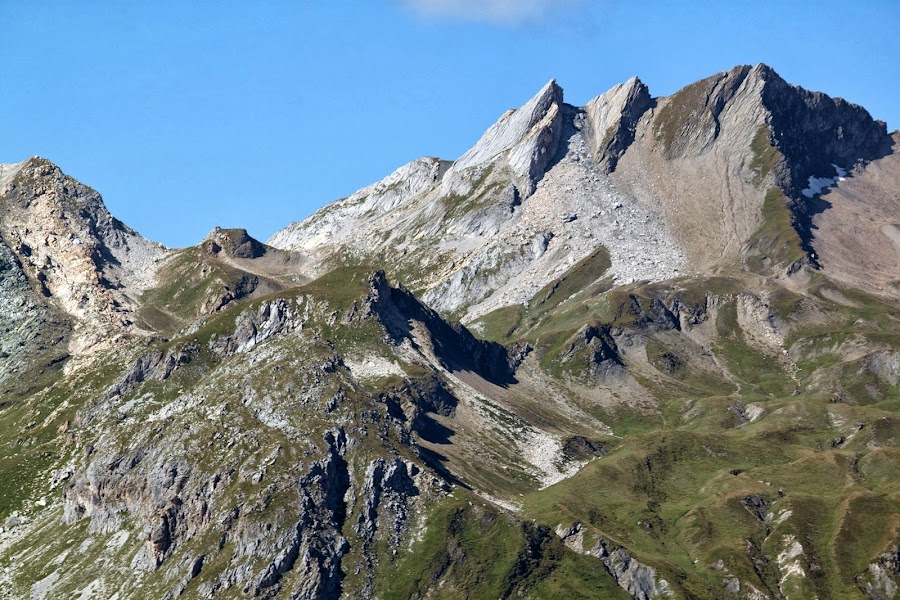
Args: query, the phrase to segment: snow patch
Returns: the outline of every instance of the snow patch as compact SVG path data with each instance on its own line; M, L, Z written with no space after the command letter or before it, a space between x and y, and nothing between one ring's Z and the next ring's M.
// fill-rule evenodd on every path
M836 165L832 165L836 172L836 176L832 178L818 177L810 176L808 179L808 187L802 190L801 194L810 199L819 194L826 189L841 181L843 181L847 174L846 170Z

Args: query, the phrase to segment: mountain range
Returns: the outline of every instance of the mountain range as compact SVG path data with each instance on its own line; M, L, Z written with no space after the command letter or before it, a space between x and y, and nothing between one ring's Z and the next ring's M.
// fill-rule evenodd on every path
M900 570L900 136L859 106L789 84L767 65L734 67L659 98L635 77L578 107L565 103L562 88L552 80L521 107L505 113L455 162L426 156L260 242L241 229L215 229L196 247L172 249L146 239L108 213L99 194L42 157L0 167L0 598L545 598L886 599L896 596Z

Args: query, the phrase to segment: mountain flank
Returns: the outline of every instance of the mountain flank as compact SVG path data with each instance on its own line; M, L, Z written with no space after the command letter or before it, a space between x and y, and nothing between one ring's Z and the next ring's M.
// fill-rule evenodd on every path
M786 83L767 65L735 67L660 98L635 77L579 107L565 103L562 87L552 80L524 105L506 113L456 162L426 156L260 242L241 229L216 228L195 247L171 249L148 240L110 215L99 194L38 156L0 169L0 599L351 598L879 599L896 598L900 577L900 166L896 152L900 138L858 106Z

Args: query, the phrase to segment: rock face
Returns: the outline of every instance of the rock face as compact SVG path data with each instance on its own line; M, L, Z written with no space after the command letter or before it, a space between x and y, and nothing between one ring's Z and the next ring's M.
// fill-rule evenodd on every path
M900 348L896 333L900 303L900 171L893 138L861 108L788 85L765 65L736 67L658 99L636 77L576 108L552 80L521 108L508 112L456 163L425 157L261 243L241 229L215 229L195 247L166 251L110 217L98 194L40 158L0 168L0 597L5 598L534 598L560 597L741 599L891 598L898 590L897 522Z
M702 157L711 152L730 157L720 165L717 180L724 178L729 182L728 194L735 196L743 186L721 171L722 167L736 171L739 162L744 162L745 176L755 183L768 181L778 187L788 199L792 213L791 221L804 241L810 238L810 215L818 211L803 192L811 178L834 177L836 166L848 169L884 157L889 153L891 142L883 122L876 121L861 107L788 84L767 65L742 66L690 85L662 103L653 120L654 131L669 159L708 164Z
M442 181L442 194L447 195L466 195L471 192L472 173L478 177L489 164L493 168L507 168L511 171L514 183L528 196L532 194L537 183L556 154L563 128L562 89L552 79L528 102L519 109L505 113L498 122L486 131L476 145L453 163Z
M213 255L224 253L225 257L244 259L262 258L266 253L265 245L252 238L245 229L224 229L216 227L200 245L208 252Z
M593 141L594 158L599 170L607 174L614 171L621 156L634 140L639 119L648 110L653 106L654 102L650 96L647 86L635 77L590 101L584 108L591 131L590 137Z
M5 396L15 394L16 389L33 377L26 366L38 356L43 365L57 364L68 355L66 343L71 332L71 324L64 316L37 293L17 257L4 243L0 242L0 388Z
M820 210L805 194L809 179L835 176L833 164L848 169L886 157L892 144L883 123L874 120L860 107L786 84L770 67L739 67L692 84L668 98L653 98L637 77L602 94L580 109L564 103L560 87L553 81L519 109L505 113L473 147L448 168L435 159L421 159L378 183L272 236L271 246L308 251L321 264L385 259L394 266L390 273L418 292L434 307L472 320L502 306L527 302L535 293L602 245L613 257L609 275L621 283L637 280L659 281L676 275L703 272L746 259L771 273L786 269L806 255L815 264L815 245L811 221ZM769 239L775 221L792 233L784 239ZM432 240L427 253L420 252L422 238ZM396 182L404 176L409 183L404 188Z
M871 600L894 598L898 588L898 576L900 576L900 555L895 548L878 556L876 561L870 563L867 570L868 572L860 577L861 586Z
M141 354L103 394L77 414L78 426L101 431L110 417L119 424L96 439L77 470L64 484L62 521L70 525L87 519L90 535L124 535L132 549L129 567L138 573L128 593L139 595L159 571L167 582L164 597L177 597L190 587L203 598L232 589L256 597L329 598L371 596L381 555L387 547L389 556L409 541L412 529L421 523L424 502L439 499L445 492L434 476L407 458L400 458L395 446L409 437L408 426L389 418L385 406L360 386L318 329L328 318L330 307L311 298L289 299L270 300L242 313L225 334L200 333L203 342L190 342ZM259 387L272 372L291 371L284 385ZM198 413L216 414L222 422L211 427ZM269 367L263 372L250 366L264 357ZM175 392L164 403L154 390ZM310 439L309 428L330 425ZM365 423L344 427L357 416ZM417 457L406 441L406 457ZM116 436L119 441L109 444L106 435ZM345 579L352 568L354 582Z
M863 107L821 93L811 92L787 83L771 68L761 64L754 74L763 81L762 101L771 114L772 140L785 159L789 171L782 174L781 186L793 195L807 187L809 177L833 177L835 164L848 169L860 162L869 162L883 157L890 153L892 141L883 122L872 119Z
M392 196L390 213L373 202L369 190L394 189L395 175L274 235L269 241L272 246L307 251L321 264L332 264L335 260L365 262L379 255L396 265L390 273L415 290L424 290L426 302L445 312L467 311L469 319L505 304L527 301L535 292L602 245L614 251L614 274L624 280L639 278L656 279L672 275L683 263L683 256L660 216L632 203L624 207L612 182L605 176L634 135L637 117L650 105L645 86L635 80L595 100L589 113L562 103L562 89L552 81L521 108L507 113L483 135L477 144L448 169L431 168L431 185L411 188L401 201ZM429 238L435 251L424 254L417 250L421 239Z
M673 159L701 155L711 150L714 144L723 133L723 121L729 120L727 114L733 110L755 109L751 106L737 108L746 95L751 96L757 73L763 72L764 67L760 66L755 73L749 66L741 66L692 84L678 92L661 104L660 109L654 120L667 158ZM745 128L748 123L740 123Z
M421 303L408 290L391 288L382 270L374 274L370 281L370 292L366 299L366 310L376 314L395 344L413 341L414 333L409 323L418 322L428 330L434 356L443 367L452 371L465 370L477 373L489 381L504 384L514 380L514 372L529 351L525 344L514 348L506 348L499 344L479 340L460 324L451 325L441 318L438 313Z
M110 215L97 192L66 176L54 165L45 159L33 158L18 165L7 167L0 190L0 231L4 241L33 280L38 283L40 292L72 317L84 321L97 321L130 328L137 297L153 284L156 265L166 252L164 247L145 239Z
M610 549L610 545L608 541L601 539L589 549L584 548L584 534L581 523L575 523L569 529L559 525L556 532L566 546L575 551L597 557L619 586L627 591L630 596L636 600L650 600L663 597L673 597L672 592L667 581L658 577L655 569L644 564L635 559L623 548Z
M610 552L605 541L601 540L591 552L596 554L616 580L619 585L627 591L636 600L649 600L659 597L669 597L673 595L666 580L658 580L654 569L637 561L624 548L618 548Z

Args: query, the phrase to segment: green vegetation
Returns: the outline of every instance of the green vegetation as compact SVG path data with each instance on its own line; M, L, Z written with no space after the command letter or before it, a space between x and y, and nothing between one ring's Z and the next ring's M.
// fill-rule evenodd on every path
M347 311L353 303L361 299L369 289L369 279L376 270L372 265L352 265L345 267L337 268L327 273L321 277L297 289L298 294L310 294L316 298L328 302L337 311Z
M382 598L399 600L420 597L485 599L517 597L538 599L581 598L625 599L629 598L594 559L576 554L565 548L556 536L545 527L519 521L492 509L473 504L465 491L457 491L458 499L451 498L431 511L424 537L397 564L391 577L384 579Z
M549 319L555 322L568 319L560 318L558 307L564 305L561 313L574 312L572 323L583 323L585 314L590 311L585 304L596 302L598 296L610 288L610 281L602 279L611 264L608 251L600 246L596 251L579 261L560 277L556 279L537 292L526 306L515 305L501 308L475 321L472 326L486 339L506 342L521 337L534 341L541 333L543 324Z
M794 264L806 256L800 237L793 225L793 218L788 207L788 200L778 188L769 188L766 193L762 210L763 223L747 244L748 252L746 262L749 269L756 273L770 273Z
M707 98L710 88L714 85L716 76L696 82L680 90L670 97L654 119L654 131L657 139L661 141L663 146L670 156L687 122L702 114L706 107Z
M202 315L211 313L224 304L223 300L229 293L233 296L235 291L248 274L206 255L201 246L181 251L164 266L158 286L144 293L141 299L142 307L139 316L150 329L170 334L193 322Z
M77 409L112 382L117 367L112 364L96 364L69 378L63 378L60 364L40 375L38 391L20 400L5 395L0 410L0 496L0 524L13 512L22 510L27 502L34 502L50 493L47 474L54 466L58 467L72 453L71 440L67 438L73 428Z
M430 509L422 538L397 554L383 541L374 546L378 561L377 592L381 598L627 597L595 559L566 549L552 529L582 523L586 548L602 537L651 566L681 594L696 598L720 598L725 572L767 593L777 589L782 575L772 562L761 568L753 556L777 557L789 535L803 546L802 566L809 574L799 594L861 599L858 581L871 561L898 538L897 462L900 458L900 402L896 388L860 360L846 360L833 350L856 334L877 344L891 343L892 303L842 291L852 306L815 299L827 317L795 328L788 343L810 359L800 363L802 380L838 382L849 404L814 386L800 391L782 363L751 345L737 317L736 281L725 277L608 291L604 280L606 254L598 253L584 260L525 305L502 310L483 322L485 335L505 341L524 339L534 342L546 374L563 387L575 371L559 368L558 358L585 324L629 330L638 344L620 350L630 377L658 402L654 407L632 407L626 397L618 404L584 405L589 414L611 427L615 435L601 440L609 454L586 465L578 474L541 491L526 471L497 474L490 463L467 466L465 480L511 497L526 489L522 519L492 509L463 488ZM334 355L364 352L393 360L378 323L360 316L372 269L347 266L291 291L225 308L188 336L150 344L164 352L195 342L201 351L166 381L147 380L129 395L148 399L140 414L121 420L113 415L95 427L114 427L121 448L147 434L143 416L203 384L242 394L292 398L291 387L311 385L322 372L304 370ZM45 493L36 477L19 481L19 474L44 472L67 456L59 428L121 375L126 364L97 365L70 381L59 379L28 401L1 411L4 447L16 448L0 466L5 482L0 517ZM208 474L220 471L223 456L253 465L277 447L283 450L272 469L288 469L307 460L294 439L272 426L228 448L223 440L208 444L224 426L255 433L262 426L248 409L236 405L234 412L208 423L168 450ZM232 334L239 321L276 297L311 316L301 334L268 341L279 349L265 367L232 380L217 373L226 359L209 350L212 340ZM404 364L405 376L392 375L365 382L366 390L326 383L325 398L341 389L346 399L336 413L344 420L380 433L361 437L362 448L378 457L388 447L403 448L402 438L376 424L388 408L373 403L371 393L407 397L412 382L435 377L424 367ZM678 330L650 328L655 299L669 306L677 299L689 313L705 307L707 293L716 297L716 318L705 325L715 363L700 366L697 347ZM262 506L260 515L292 510L299 498L292 492L232 477L223 492L232 505ZM773 286L768 295L773 313L788 323L811 298ZM291 425L313 438L330 425L332 417L297 401ZM47 540L47 552L59 552L90 537L83 520L58 541ZM230 541L204 566L209 577L230 567ZM519 417L502 408L484 405L495 420L513 427ZM510 448L491 440L482 451L514 462ZM47 574L46 568L17 572L16 582L26 586ZM197 554L218 541L200 535L182 549ZM95 540L85 556L99 561L110 535ZM162 570L144 581L142 590L165 590ZM143 538L133 532L122 553L133 557ZM745 409L752 402L764 411L750 423ZM359 589L363 582L348 572L345 590ZM194 598L200 582L191 582L185 593ZM33 421L25 444L21 428Z
M742 397L755 400L757 395L770 398L788 396L792 393L796 386L784 371L782 365L774 358L749 345L737 321L737 305L732 302L720 307L716 324L719 335L716 354L726 362L730 372L742 383Z
M769 138L770 134L769 125L762 124L758 129L751 143L751 149L753 158L750 164L750 169L754 174L754 180L756 184L760 184L766 181L769 175L774 169L779 161L782 157L781 153L773 146Z
M700 434L669 430L630 436L603 460L592 463L576 476L527 498L525 514L545 523L568 525L578 520L593 533L627 546L639 559L655 564L669 581L677 581L689 594L702 598L720 597L721 573L714 565L722 559L731 572L760 589L776 589L777 579L757 574L744 540L757 544L772 543L791 533L800 539L809 561L819 561L825 573L842 573L841 580L814 581L818 594L860 597L854 579L896 535L898 500L870 491L862 490L851 475L853 467L847 456L831 449L809 454L805 438L791 438L773 446L765 429L750 427L717 434ZM746 498L758 498L764 513L788 514L772 536L773 518L764 521L753 513Z
M672 159L708 147L721 124L744 148L718 148L713 172L728 162L747 204L735 218L736 236L748 217L760 226L739 249L731 243L705 272L658 282L615 283L607 248L596 248L528 299L466 324L481 340L472 340L449 321L470 309L460 303L443 321L371 275L383 269L391 281L432 297L458 275L470 300L503 284L511 267L532 260L529 239L556 211L539 193L515 209L507 166L471 169L466 193L440 196L441 177L385 214L371 196L407 190L412 180L378 184L304 222L305 234L348 208L384 225L304 254L262 249L241 230L222 230L198 247L168 253L157 274L157 287L131 299L128 276L84 264L91 280L122 301L107 312L124 325L64 317L54 305L72 307L86 286L46 285L31 271L66 264L50 235L48 259L13 219L41 196L55 214L105 229L106 213L91 221L100 199L43 162L15 177L4 198L2 226L12 252L0 268L15 277L0 325L0 582L5 596L159 598L325 596L434 599L627 598L596 549L622 550L666 581L676 600L738 598L859 599L892 594L864 589L882 574L900 586L900 574L871 567L900 545L900 307L892 283L871 293L850 289L810 262L805 215L774 183L785 161L778 148L803 144L755 118L746 131L719 117L748 72L742 67L686 87L647 112L655 143L635 146L636 162ZM577 126L595 151L610 143L616 128L593 132L579 109L561 106L563 150ZM776 122L791 117L779 95L793 93L761 66L757 82ZM513 211L503 230L518 241L478 249L454 232L486 236ZM577 172L568 157L543 182L553 185ZM684 196L690 185L658 180L660 194ZM696 243L685 246L686 274L701 267ZM727 187L706 169L704 191ZM627 187L635 173L617 173L609 183ZM557 241L571 248L585 240L578 235ZM310 282L294 267L325 274ZM691 229L681 221L672 224L679 236ZM98 246L94 265L111 256ZM556 531L578 531L563 542Z
M589 290L594 283L601 279L611 266L611 261L608 251L600 245L594 252L578 262L561 277L555 280L537 292L529 304L531 308L543 312L551 310L567 299L585 290Z
M610 288L608 254L602 249L584 258L523 305L503 308L479 320L470 329L502 344L525 340L535 349L518 382L500 390L470 373L459 374L491 399L471 398L460 414L435 416L435 428L447 438L418 446L434 450L427 463L410 443L412 422L423 419L428 385L443 385L458 394L439 369L411 362L387 340L383 326L366 308L374 266L354 260L305 285L227 305L175 339L134 339L111 361L99 360L62 378L60 363L45 364L34 389L0 407L0 520L15 510L34 511L34 501L51 493L46 473L84 454L84 444L99 441L121 454L166 443L165 454L191 465L200 480L221 476L215 511L239 510L250 527L290 528L303 501L295 484L321 456L321 435L339 424L355 440L347 455L355 487L340 529L351 545L342 565L344 590L353 595L367 583L354 566L372 559L375 590L380 598L627 598L596 558L566 549L553 529L582 523L585 549L603 539L657 570L681 598L722 598L724 580L733 576L771 596L782 585L795 588L798 597L863 598L860 583L873 559L897 542L899 530L900 395L890 362L900 346L897 303L814 279L807 290L789 289L770 278L736 274ZM379 537L364 551L354 528L364 510L362 475L373 458L395 456L417 463L421 469L445 467L468 486L523 505L521 515L502 512L463 486L424 499L426 527L396 546ZM59 533L44 521L32 539L14 544L1 566L11 568L17 552L31 553L28 568L13 570L16 589L26 589L52 571L50 557L85 543L83 556L66 567L77 571L112 558L105 548L114 534L89 532L86 519ZM603 452L576 445L571 459L589 462L576 474L545 489L518 452L527 422L554 432L562 440L588 439ZM209 528L178 547L178 556L141 580L142 592L163 596L176 561L207 552L203 575L188 584L183 597L199 597L201 584L233 568L237 542ZM189 255L178 257L169 267L197 284L178 294L173 279L147 295L155 309L184 323L230 274ZM142 354L172 352L195 344L191 359L166 378L148 378L96 416L75 444L76 414L101 404L106 392ZM274 299L283 301L303 324L244 353L227 356L215 348ZM769 302L770 322L784 334L786 354L759 344L760 333L737 312L747 289ZM146 541L145 525L127 513L121 527L130 534L115 560L127 565ZM777 559L791 539L803 547L798 562L808 577L783 582ZM352 358L389 360L402 371L351 378ZM758 234L758 245L785 249L788 240L773 227ZM190 411L157 416L190 396L197 401ZM462 443L477 444L478 460L460 461ZM595 367L600 359L622 363L614 377ZM86 582L61 583L59 593L73 595ZM246 558L255 575L266 569L266 559ZM476 412L489 425L482 432L466 413ZM441 343L418 333L420 347Z
M661 396L674 394L678 397L727 397L735 393L738 389L735 383L724 378L721 373L717 373L711 370L704 370L691 365L685 357L653 340L649 340L645 346L648 361L657 371L676 382L664 391L660 391L657 395Z

